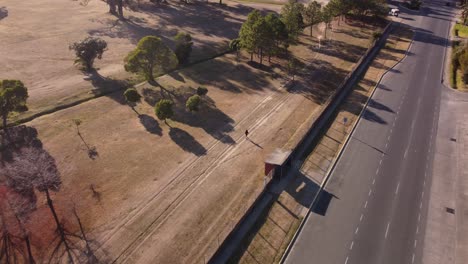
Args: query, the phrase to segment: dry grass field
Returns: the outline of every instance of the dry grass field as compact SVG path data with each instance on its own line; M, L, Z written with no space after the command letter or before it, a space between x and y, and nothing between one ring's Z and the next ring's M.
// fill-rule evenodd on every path
M25 125L36 128L44 149L54 160L60 173L61 189L52 196L61 220L73 232L77 230L77 223L73 217L73 210L77 212L95 251L100 259L120 263L201 263L210 256L263 188L263 157L278 147L292 148L297 143L313 122L326 100L370 44L369 39L376 27L349 20L328 34L330 39L318 50L317 29L314 37L301 36L299 44L291 47L291 52L307 66L297 75L295 87L283 87L287 78L283 60L273 59L271 64L264 67L247 63L245 56L238 63L233 53L197 64L158 78L159 87L143 84L136 87L145 98L133 109L125 104L121 90L36 119ZM70 42L83 38L88 34L101 36L109 42L109 50L97 64L99 73L106 78L127 78L120 61L142 35L157 34L168 40L181 28L193 34L195 41L194 58L202 58L219 52L227 41L235 35L250 7L228 2L228 6L221 9L215 5L180 5L176 3L160 8L148 7L150 11L126 11L130 22L119 22L107 14L105 6L97 0L84 7L73 1L62 1L55 6L47 5L52 0L42 0L30 5L22 1L8 0L2 3L8 11L8 16L0 20L0 38L7 44L0 47L0 54L7 63L0 66L4 77L23 79L30 90L30 107L33 112L92 94L96 88L72 65L73 57L67 47ZM46 207L44 195L38 194L38 209L31 218L32 242L36 251L47 252L54 229ZM166 124L155 119L153 104L163 96L176 102L175 117ZM184 109L185 99L199 86L206 86L209 91L199 112L191 114ZM72 123L73 118L82 120L78 128ZM251 132L249 140L243 134L247 128Z
M172 1L168 4L158 5L143 1L137 11L125 10L126 20L122 21L107 13L108 9L105 3L99 0L91 0L87 6L80 5L80 1L64 1L44 0L28 1L4 0L0 5L3 14L0 20L0 56L2 60L0 71L4 77L21 79L29 89L29 112L22 114L23 117L83 99L88 98L117 89L122 84L118 81L132 77L123 70L123 59L142 37L149 35L157 35L170 45L174 36L180 31L188 32L193 36L194 44L191 60L196 61L211 57L226 50L229 40L236 37L239 29L246 16L254 8L228 1L226 6L220 6L215 2L196 2L192 4L183 4L178 1ZM88 36L102 37L109 44L102 60L97 60L95 66L98 70L99 76L85 76L74 64L74 53L67 47L72 43L83 39ZM255 6L255 8L267 11L270 5ZM276 5L272 10L279 10Z

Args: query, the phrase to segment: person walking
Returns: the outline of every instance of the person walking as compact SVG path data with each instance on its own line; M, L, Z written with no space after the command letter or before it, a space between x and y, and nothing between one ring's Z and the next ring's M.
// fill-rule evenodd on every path
M249 132L247 129L245 132L245 135L248 139Z

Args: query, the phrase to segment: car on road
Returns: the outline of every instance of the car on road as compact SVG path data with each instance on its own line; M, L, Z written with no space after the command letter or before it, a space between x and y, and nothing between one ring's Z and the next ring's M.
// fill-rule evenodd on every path
M393 8L389 11L389 15L391 15L397 17L398 17L398 16L400 12L401 11L397 8Z

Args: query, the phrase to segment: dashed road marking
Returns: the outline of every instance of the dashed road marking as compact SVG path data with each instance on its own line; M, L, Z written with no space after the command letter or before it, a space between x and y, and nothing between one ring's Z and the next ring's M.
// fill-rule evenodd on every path
M395 192L395 196L397 194L399 189L400 183L401 182L398 182Z
M349 249L352 250L354 243L354 241L352 241Z
M386 239L388 234L390 222L388 222L385 233L385 237Z
M361 214L360 219L361 222L363 218L363 214Z
M359 227L357 227L355 231L355 234L357 234L359 230Z
M364 207L364 208L368 208L367 207L368 202L366 200Z
M347 255L345 262L345 264L347 264L349 257Z

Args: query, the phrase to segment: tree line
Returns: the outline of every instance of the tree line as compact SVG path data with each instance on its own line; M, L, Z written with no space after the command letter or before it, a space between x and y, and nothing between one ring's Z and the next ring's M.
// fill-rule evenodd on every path
M253 61L253 55L257 54L262 65L264 56L268 56L269 60L273 56L277 55L287 50L290 44L295 43L305 27L310 27L310 36L312 36L313 26L322 22L326 24L325 34L333 19L338 17L338 23L342 20L349 14L354 14L358 16L366 16L371 15L378 16L382 16L387 13L385 0L331 0L327 5L323 6L318 1L312 1L305 5L294 0L290 0L283 7L279 16L273 13L269 13L264 16L260 11L255 10L250 13L240 29L238 38L231 41L230 48L236 51L243 49L250 53L250 60Z

